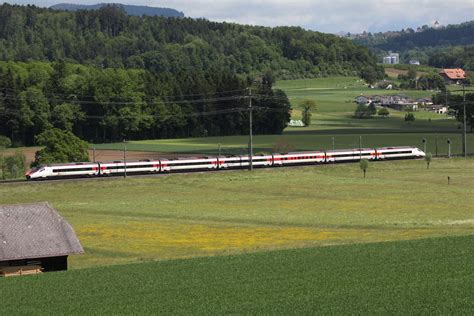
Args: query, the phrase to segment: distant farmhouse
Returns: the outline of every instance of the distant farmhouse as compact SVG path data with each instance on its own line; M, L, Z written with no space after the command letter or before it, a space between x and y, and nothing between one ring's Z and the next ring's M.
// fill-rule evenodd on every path
M399 53L395 53L389 52L389 55L385 56L383 59L383 64L399 64L400 60L399 57Z
M0 206L0 275L9 276L28 274L34 274L42 272L67 270L68 256L72 254L80 254L84 251L71 226L47 203L36 203L32 204L8 205Z
M444 105L433 105L428 108L429 111L440 114L447 114L448 112L448 107Z
M411 59L409 62L410 65L420 65L420 61L416 59Z
M439 75L443 77L447 85L448 84L459 84L464 80L466 79L464 70L458 68L456 69L442 69L439 73Z
M378 95L368 96L360 95L355 98L355 102L358 104L368 105L372 103L376 105L391 108L395 110L404 111L408 110L411 111L418 111L420 106L427 109L435 111L437 110L430 108L434 104L430 98L422 98L412 99L407 96L403 95ZM445 109L443 113L447 113L447 109Z

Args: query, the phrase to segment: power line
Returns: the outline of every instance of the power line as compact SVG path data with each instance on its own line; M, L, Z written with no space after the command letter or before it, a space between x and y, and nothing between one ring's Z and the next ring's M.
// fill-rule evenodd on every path
M230 96L228 97L222 97L203 99L186 100L174 101L153 101L141 100L133 102L131 101L124 102L112 101L96 101L73 100L61 99L45 98L48 102L63 103L86 104L96 104L119 105L135 105L140 103L147 104L175 104L198 103L214 102L223 101L227 101L243 99L243 97L239 96ZM9 95L0 96L0 99L19 101L28 100L28 98L21 97Z
M216 92L208 93L187 94L169 95L159 95L154 97L166 98L165 99L173 98L177 98L197 96L208 96L215 95L232 93L237 92L244 92L247 90L245 89L233 89L235 90L214 91ZM77 94L71 93L73 94L66 94L56 93L54 94L58 96L73 97L94 98L98 96L96 95L87 95ZM119 95L115 94L116 95L112 95L109 97L116 98L129 98L130 96L123 95ZM18 90L7 88L0 88L0 91L6 91L17 92ZM27 91L23 90L19 93Z

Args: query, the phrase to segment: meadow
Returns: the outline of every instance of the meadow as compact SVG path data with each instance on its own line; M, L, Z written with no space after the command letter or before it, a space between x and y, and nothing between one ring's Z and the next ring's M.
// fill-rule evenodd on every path
M377 314L418 315L447 314L472 315L474 311L473 236L383 243L325 247L208 258L168 261L87 269L18 278L0 279L0 296L5 298L0 306L0 313L4 315L23 314L47 315L56 314L78 315L91 314L191 314L195 315L250 314L332 314Z
M422 110L415 112L416 121L408 123L404 121L405 112L401 111L390 110L390 117L375 117L368 119L357 119L353 117L356 106L354 102L355 97L361 94L367 95L378 94L403 94L414 98L419 97L430 97L436 92L430 91L416 91L384 90L370 89L359 79L355 77L331 77L315 79L282 81L277 82L276 88L284 90L287 94L293 107L292 119L301 119L301 110L299 106L302 100L308 99L315 100L318 106L316 111L313 115L311 125L307 127L288 127L282 135L254 135L254 144L256 152L274 152L292 150L332 149L334 140L334 148L351 148L359 146L359 135L362 139L362 146L366 147L407 145L423 148L422 139L427 139L427 151L441 155L446 155L448 151L447 139L452 141L452 154L460 154L462 147L460 124L455 119L442 114L438 114ZM184 139L129 141L126 145L128 150L165 152L173 153L217 154L219 143L223 154L241 154L247 152L248 136L231 136L229 137L215 137ZM123 149L123 143L113 144L95 144L91 146L100 149ZM468 148L474 148L474 139L468 136Z
M367 179L363 179L358 163L284 168L258 169L253 172L241 171L180 174L143 178L119 178L64 182L14 184L0 186L0 204L5 204L47 201L61 213L74 227L86 251L85 255L73 256L70 261L72 269L146 261L243 253L267 250L413 239L440 236L466 235L473 234L474 220L472 209L474 182L473 172L474 159L435 159L428 170L423 160L378 162L370 163ZM448 175L452 184L447 184Z

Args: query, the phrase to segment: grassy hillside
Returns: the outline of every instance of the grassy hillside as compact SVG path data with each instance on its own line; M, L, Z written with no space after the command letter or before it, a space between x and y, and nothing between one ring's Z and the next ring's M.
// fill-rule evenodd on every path
M107 267L21 278L0 279L0 294L5 298L0 306L0 314L231 314L458 314L474 314L473 236L463 237L362 245L357 245L273 252L245 255Z
M474 199L473 159L442 159L433 161L428 171L423 161L405 161L370 163L367 179L363 179L358 163L255 170L252 174L246 171L206 173L186 175L182 174L149 178L136 178L5 185L0 186L0 204L48 201L73 225L86 251L85 256L72 256L72 268L155 260L260 251L273 249L307 247L326 245L411 239L438 236L472 234L474 226L472 207ZM447 185L447 176L451 176L451 184Z

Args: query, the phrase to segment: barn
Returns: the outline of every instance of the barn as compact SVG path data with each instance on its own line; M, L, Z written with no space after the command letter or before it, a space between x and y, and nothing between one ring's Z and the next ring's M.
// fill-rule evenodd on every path
M68 256L74 254L80 254L84 251L71 225L65 220L47 203L36 203L32 204L6 205L0 206L0 275L15 275L67 270L68 266Z

